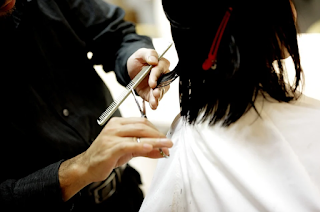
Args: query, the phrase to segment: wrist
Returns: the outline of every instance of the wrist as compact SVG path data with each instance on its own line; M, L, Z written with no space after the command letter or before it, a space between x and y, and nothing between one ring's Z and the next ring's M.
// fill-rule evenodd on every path
M59 172L59 180L62 193L62 199L65 201L69 200L72 197L87 185L91 183L86 176L87 172L87 168L85 166L81 161L84 154L83 152L82 154L78 155L75 157L65 161L60 165Z

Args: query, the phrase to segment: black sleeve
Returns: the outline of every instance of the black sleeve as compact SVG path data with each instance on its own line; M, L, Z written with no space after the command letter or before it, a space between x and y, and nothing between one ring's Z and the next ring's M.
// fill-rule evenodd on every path
M115 71L118 81L123 85L127 85L130 80L126 66L128 58L136 51L140 48L150 48L154 49L151 38L137 34L133 23L124 20L125 11L124 10L114 5L109 4L102 0L69 0L65 1L56 1L61 7L67 19L81 39L85 41L87 47L93 54L92 60L94 64L103 65L104 71Z
M72 203L66 202L68 203L63 202L61 192L60 185L58 177L58 171L62 160L58 162L50 165L27 176L23 178L15 180L16 179L8 179L0 184L0 208L2 212L9 211L26 211L29 209L33 211L39 211L43 209L43 211L69 211L72 207Z
M93 52L93 62L96 64L102 64L106 71L114 70L117 76L119 82L125 85L130 81L126 67L127 60L133 52L142 47L149 48L153 48L152 42L150 38L144 36L140 36L135 33L135 28L133 24L123 20L124 14L123 10L115 6L110 5L101 0L64 0L48 1L38 0L36 4L40 10L47 11L55 11L51 14L53 19L55 14L63 13L65 18L70 24L75 33L83 40L89 51ZM61 191L58 175L59 167L62 161L59 161L19 179L11 178L1 180L0 187L0 211L23 211L29 209L35 211L69 211L73 202L64 203L62 200ZM55 9L60 7L61 11Z

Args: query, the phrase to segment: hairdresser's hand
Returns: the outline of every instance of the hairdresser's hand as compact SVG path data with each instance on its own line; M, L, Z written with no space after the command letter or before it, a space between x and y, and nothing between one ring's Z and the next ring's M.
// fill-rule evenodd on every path
M89 148L83 153L62 163L59 170L59 180L62 192L63 198L65 201L69 199L84 187L90 183L105 180L109 175L113 169L126 163L134 157L142 156L152 158L163 158L159 151L160 147L166 155L170 155L168 148L172 147L173 143L166 136L160 132L145 118L112 118L107 124ZM140 138L140 143L138 143L136 137Z
M152 158L163 158L159 152L158 148L165 148L162 150L169 154L168 150L173 144L165 135L160 132L145 118L112 118L104 128L100 134L85 153L84 158L84 163L86 164L91 181L100 181L105 179L113 169L126 163L134 157L141 156ZM141 143L138 143L135 137L140 138Z
M133 79L141 70L145 66L153 65L154 66L151 71L149 76L146 77L139 85L136 89L135 89L140 97L149 102L149 104L152 109L157 109L159 102L165 93L169 90L170 86L167 86L163 88L155 88L157 85L157 81L160 76L165 73L169 72L170 63L167 59L163 58L158 61L158 55L156 51L152 49L141 48L134 53L128 60L127 65L128 72L131 79Z

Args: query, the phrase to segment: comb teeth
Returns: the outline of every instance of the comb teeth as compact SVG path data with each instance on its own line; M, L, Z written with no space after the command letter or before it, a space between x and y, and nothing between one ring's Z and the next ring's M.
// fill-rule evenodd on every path
M108 119L106 118L110 113L112 110L116 105L114 102L106 109L106 111L102 113L97 121L99 125L103 125Z
M134 85L134 81L130 81L130 82L126 87L127 90L131 90L133 85Z
M118 102L120 102L116 100L112 102L109 106L100 116L97 121L99 125L103 125L111 116L115 111L117 108ZM126 94L126 91L122 93L118 99L123 99Z

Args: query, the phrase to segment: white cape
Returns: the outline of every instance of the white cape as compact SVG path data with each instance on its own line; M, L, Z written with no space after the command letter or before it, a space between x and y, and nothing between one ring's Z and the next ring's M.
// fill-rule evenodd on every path
M178 116L173 123L168 134L175 144L170 151L170 158L159 160L150 188L139 212L269 212L320 212L320 101L303 96L297 103L281 103L258 100L257 105L261 118L257 117L257 113L252 109L238 121L227 128L216 126L209 126L205 123L192 126L186 123L183 118Z

